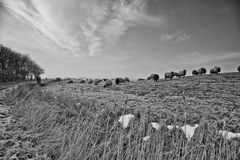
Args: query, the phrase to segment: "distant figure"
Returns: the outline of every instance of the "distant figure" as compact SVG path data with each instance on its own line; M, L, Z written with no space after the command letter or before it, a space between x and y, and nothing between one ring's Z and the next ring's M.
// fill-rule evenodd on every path
M179 73L175 72L173 72L173 77L179 77Z
M96 80L95 79L93 83L95 84L93 85L97 85L103 80L97 79Z
M178 73L179 78L180 77L185 77L186 75L186 69L183 70Z
M217 74L221 72L221 68L217 66L213 66L215 67L210 69L210 74Z
M124 80L124 82L129 82L130 81L128 77L126 77L122 80Z
M192 73L192 75L198 75L198 72L195 70L193 70Z
M115 83L117 84L124 83L124 82L123 78L115 78Z
M140 78L138 78L137 81L144 81L146 79Z
M207 71L204 67L203 69L203 73L204 75L208 72Z
M154 80L156 83L159 78L159 75L157 74L151 74L148 78L147 76L147 80Z
M37 83L37 84L41 84L41 77L39 76L36 77Z
M239 65L237 69L238 71L239 73L240 71L240 67Z
M206 74L206 69L202 67L201 68L197 70L198 74L199 75Z
M110 80L106 80L104 84L104 88L108 87L112 85L112 81Z
M166 80L167 79L172 79L173 77L174 72L172 71L170 72L168 72L164 74Z

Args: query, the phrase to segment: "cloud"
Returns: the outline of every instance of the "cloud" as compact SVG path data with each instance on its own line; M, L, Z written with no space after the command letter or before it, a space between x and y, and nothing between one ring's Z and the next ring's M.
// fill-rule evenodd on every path
M182 32L174 32L176 33L168 34L163 34L160 39L163 41L171 41L176 43L179 42L192 38L190 37L192 36Z
M6 0L2 0L5 9L20 20L29 26L38 33L39 37L55 43L56 46L66 49L74 54L83 54L88 53L88 55L93 56L98 52L99 52L103 49L104 45L115 44L121 36L125 35L130 27L143 26L149 25L159 27L162 19L158 17L149 16L146 10L148 4L146 0L95 0L87 1L71 0L67 1L63 0L20 0L14 1Z
M61 27L54 22L54 19L51 18L48 11L47 10L47 5L45 5L39 1L35 0L21 0L15 1L3 0L4 7L11 13L23 22L29 25L30 26L43 37L53 42L58 46L60 47L71 51L71 53L77 53L81 52L81 50L78 43L74 39L74 38L69 36Z
M87 20L86 24L82 26L83 31L88 40L89 46L89 52L92 56L96 52L100 50L104 43L110 44L108 43L114 44L122 35L126 34L127 30L131 27L142 25L159 25L161 19L148 16L145 10L145 7L147 4L145 0L134 0L130 1L124 0L119 0L115 1L109 0L102 1L104 2L95 3L94 8L90 16Z

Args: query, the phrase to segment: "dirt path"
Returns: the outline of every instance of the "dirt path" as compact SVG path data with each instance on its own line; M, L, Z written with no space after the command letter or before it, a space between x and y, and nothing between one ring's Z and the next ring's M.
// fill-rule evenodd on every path
M14 119L11 114L11 106L9 106L5 104L6 98L6 94L17 88L19 86L15 85L17 86L12 87L2 90L0 90L0 160L32 160L39 159L44 160L48 160L50 159L44 154L39 155L38 150L39 149L34 146L34 137L33 137L27 133L26 132L19 123L15 120Z
M6 94L10 92L11 90L12 89L8 88L0 91L0 159L6 159L5 155L6 155L8 151L7 149L9 145L13 145L14 142L8 140L12 137L11 136L7 130L7 126L9 125L11 121L11 117L9 111L10 111L10 107L5 104Z
M12 90L8 88L9 89L5 89L1 91L0 92L0 132L4 132L5 130L5 128L9 123L10 125L11 117L9 113L10 107L7 106L4 101L6 97L6 93L10 92Z

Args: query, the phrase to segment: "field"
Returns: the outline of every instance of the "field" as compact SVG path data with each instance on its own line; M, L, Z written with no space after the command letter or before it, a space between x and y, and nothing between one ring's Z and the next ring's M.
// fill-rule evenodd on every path
M240 159L240 143L239 139L227 140L219 134L219 130L226 130L235 133L240 133L240 73L224 73L217 75L213 75L191 76L169 80L162 79L157 82L149 81L144 81L123 83L119 85L114 84L107 88L103 88L103 84L96 85L90 84L83 84L76 81L70 84L63 82L52 83L41 88L33 84L23 85L6 94L7 97L2 96L2 108L7 106L8 110L6 118L10 118L10 122L1 125L6 128L0 132L0 159L10 159L16 157L24 159L48 159L85 160L99 159L108 160L112 159L117 160L125 159L134 160L142 159L146 160L163 159L189 159L214 160L227 159L235 160ZM168 130L166 126L171 125L182 126L186 124L192 125L196 124L200 124L189 142L184 133L179 129ZM118 121L119 117L126 114L132 114L136 117L130 121L129 127L124 129ZM158 131L151 126L150 122L155 122L160 123L161 127ZM144 141L142 138L150 135L150 140Z

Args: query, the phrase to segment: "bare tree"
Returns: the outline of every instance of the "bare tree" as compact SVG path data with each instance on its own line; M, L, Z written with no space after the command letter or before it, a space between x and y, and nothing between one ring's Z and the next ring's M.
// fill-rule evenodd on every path
M27 55L22 54L18 52L11 50L11 49L0 44L0 81L5 81L3 82L9 81L26 80L26 77L29 75L34 75L36 80L38 79L39 80L40 79L40 75L44 73L44 70L35 62Z

